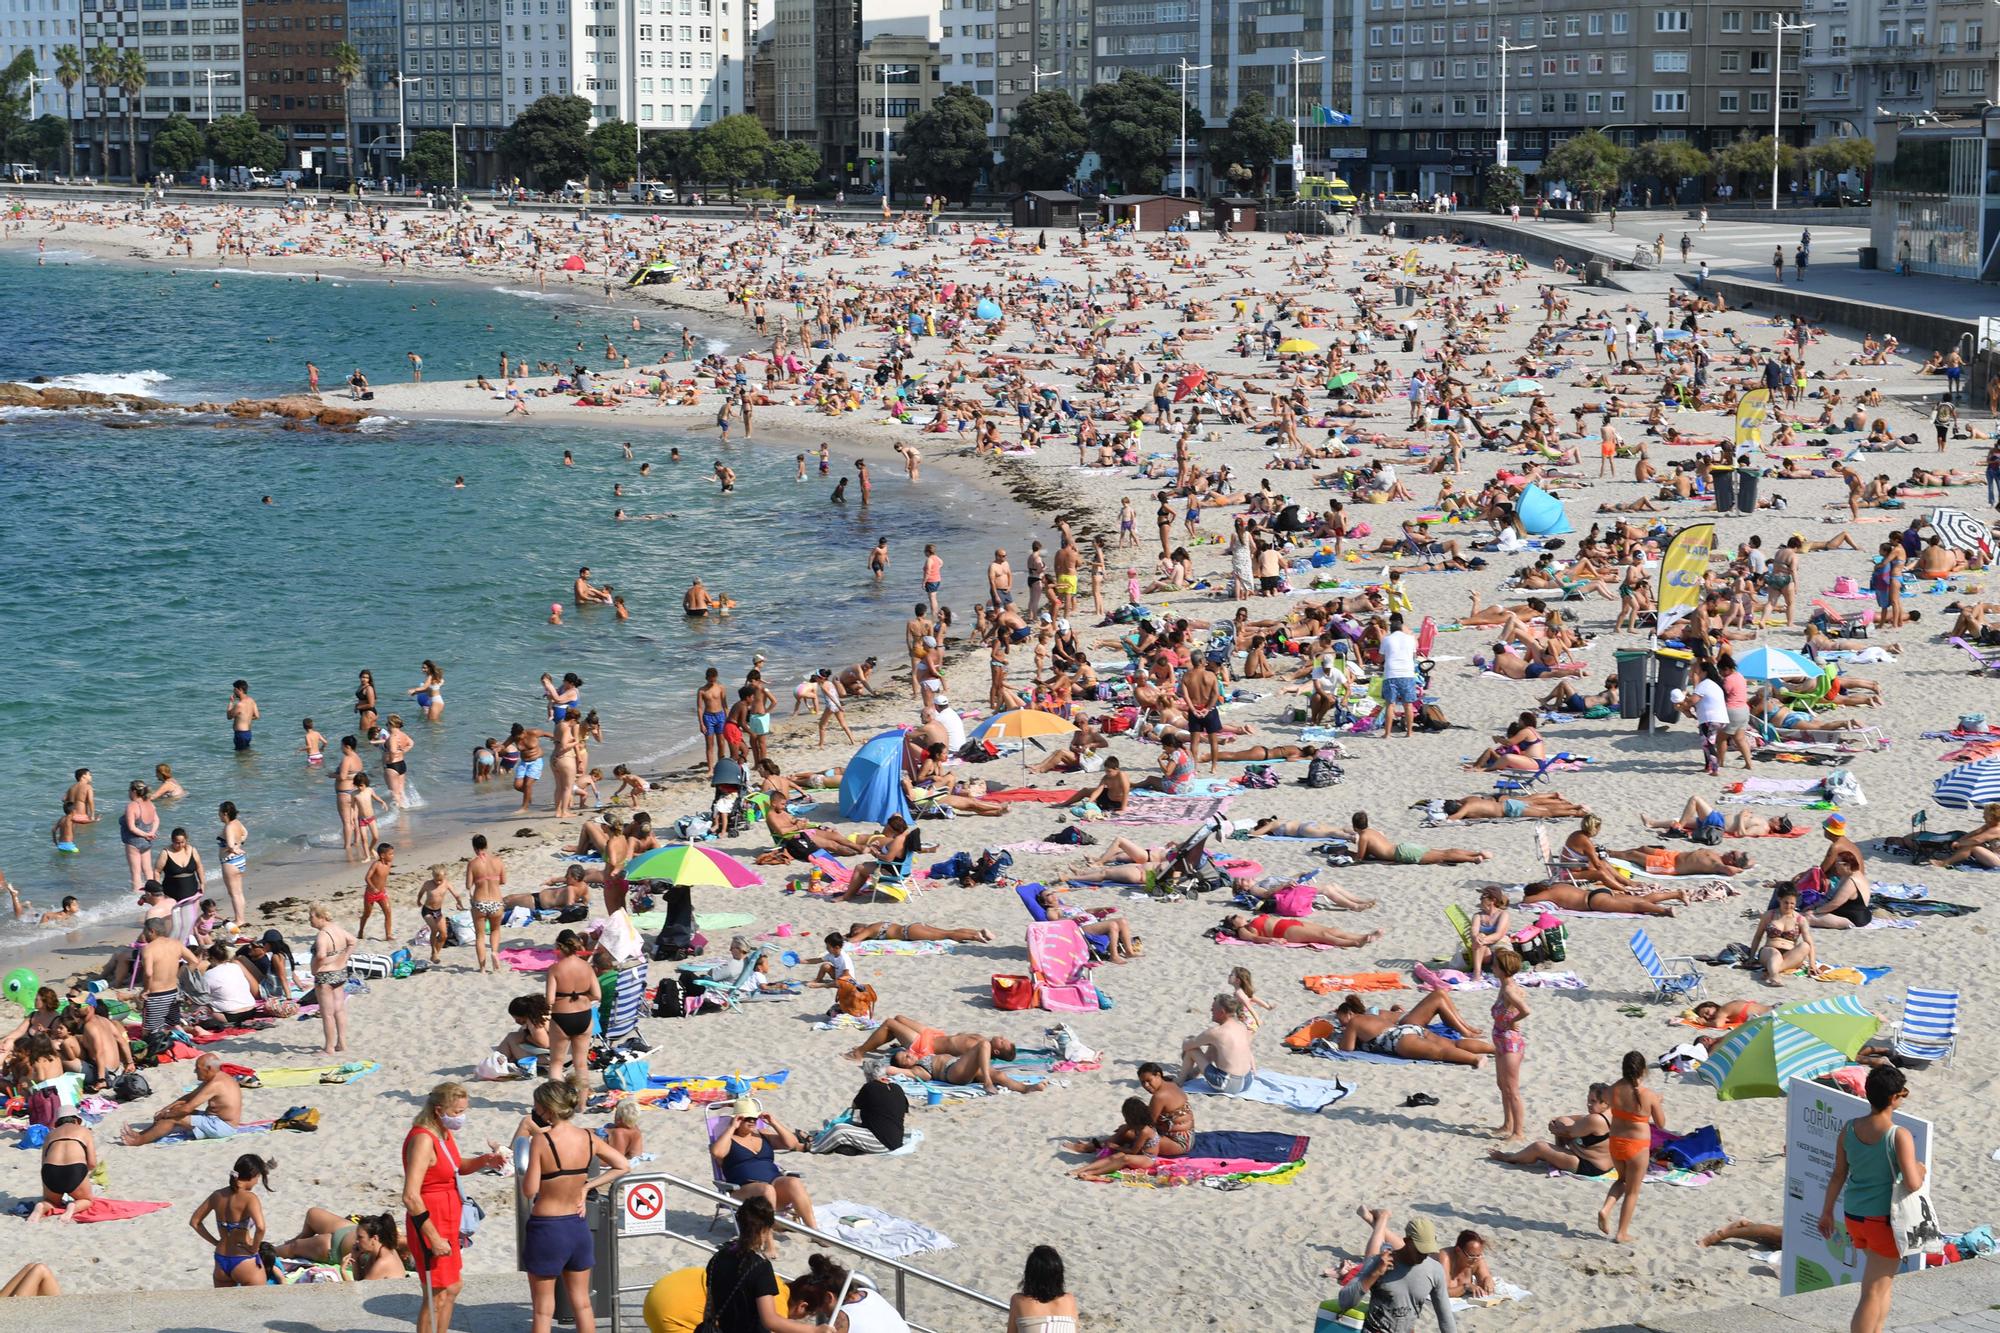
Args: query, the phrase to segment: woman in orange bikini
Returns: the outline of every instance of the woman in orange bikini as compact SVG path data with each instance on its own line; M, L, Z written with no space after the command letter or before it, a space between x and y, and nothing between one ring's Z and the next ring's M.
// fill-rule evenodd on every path
M1621 1244L1632 1244L1631 1223L1635 1213L1639 1191L1650 1162L1652 1125L1665 1129L1664 1107L1657 1093L1640 1085L1649 1068L1643 1052L1628 1051L1623 1058L1620 1080L1611 1087L1609 1098L1610 1137L1607 1146L1616 1178L1597 1217L1599 1229L1610 1235L1610 1214L1614 1204L1620 1205L1618 1230L1612 1239Z

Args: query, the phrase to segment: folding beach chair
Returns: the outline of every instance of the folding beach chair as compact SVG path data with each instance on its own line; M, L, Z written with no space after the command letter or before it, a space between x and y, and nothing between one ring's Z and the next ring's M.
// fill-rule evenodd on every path
M1494 779L1495 792L1514 792L1527 791L1544 782L1555 763L1570 758L1568 751L1537 760L1537 766L1533 772L1519 771L1506 772Z
M786 997L767 994L761 990L758 969L760 964L775 952L775 946L761 943L751 950L739 964L725 962L706 975L683 967L683 975L695 988L702 1000L735 1010L745 1001Z
M1976 671L1982 674L2000 674L2000 652L1984 652L1959 636L1952 636L1949 641L1952 646L1961 650L1972 659Z
M1444 908L1444 915L1455 931L1465 963L1469 968L1474 939L1471 919L1462 907L1453 902Z
M601 1027L603 1042L608 1047L614 1046L636 1035L644 1009L649 976L648 960L643 957L620 968L616 975L615 992L608 1006L601 1006Z
M1041 1007L1052 1012L1096 1012L1101 1006L1089 972L1097 965L1090 959L1088 946L1078 923L1067 919L1032 923L1027 929L1027 944L1030 966L1038 990Z
M1645 969L1653 988L1652 999L1674 1002L1697 998L1702 995L1705 982L1692 956L1661 956L1644 929L1635 930L1630 940L1630 947L1639 964ZM1686 966L1670 971L1666 970L1665 964L1682 964Z
M1902 1015L1896 1026L1891 1049L1893 1054L1909 1059L1949 1066L1955 1052L1961 996L1958 991L1910 987L1906 994Z
M1013 887L1032 919L1037 922L1047 922L1051 920L1046 910L1038 900L1038 896L1046 886L1040 883L1017 883ZM1111 948L1109 935L1100 933L1094 934L1085 932L1084 937L1093 957L1105 958L1110 956Z
M923 892L926 887L921 877L914 874L913 866L916 850L913 846L897 863L883 863L871 883L871 901L884 892L897 901L905 901L914 894Z
M720 1163L712 1153L713 1144L732 1124L734 1116L726 1114L710 1114L705 1117L705 1150L711 1169L711 1187L716 1193L732 1196L739 1187L729 1182L724 1175ZM716 1203L708 1228L711 1233L726 1224L733 1224L736 1205L729 1203ZM796 1208L788 1207L781 1214L800 1221ZM794 1171L784 1175L798 1175Z

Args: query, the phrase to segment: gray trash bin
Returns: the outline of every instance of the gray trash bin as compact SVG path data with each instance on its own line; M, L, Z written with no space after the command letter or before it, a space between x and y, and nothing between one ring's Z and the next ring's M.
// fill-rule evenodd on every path
M1607 281L1608 267L1605 261L1599 260L1590 260L1585 262L1584 271L1584 278L1587 285L1598 286L1605 285Z
M1656 652L1657 670L1653 700L1654 715L1657 721L1664 724L1679 720L1680 714L1671 697L1674 691L1686 688L1692 663L1690 654L1672 651Z
M1639 720L1645 715L1647 702L1645 690L1648 652L1641 650L1620 650L1615 654L1620 716L1624 720Z
M1738 512L1746 514L1754 513L1757 507L1761 472L1753 469L1742 469L1738 477L1736 487L1736 508Z
M1730 467L1715 467L1709 472L1714 495L1714 507L1717 512L1730 512L1735 506L1736 483L1737 479L1735 469Z

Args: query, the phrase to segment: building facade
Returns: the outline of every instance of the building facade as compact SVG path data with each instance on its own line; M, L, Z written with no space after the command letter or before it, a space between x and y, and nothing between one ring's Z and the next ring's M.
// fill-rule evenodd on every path
M79 172L96 172L101 140L109 149L110 174L120 176L148 170L144 146L153 126L176 112L196 120L244 112L243 20L239 0L80 0L75 42L87 65L94 48L137 49L145 61L144 87L134 100L117 87L101 87L86 75L74 97ZM127 107L135 113L138 145L126 144ZM45 70L54 68L52 54ZM59 95L51 109L61 107Z
M921 37L886 32L864 42L857 53L858 140L864 160L877 165L863 173L865 183L875 187L881 179L885 157L891 174L900 156L896 141L911 118L929 109L943 89L941 53L938 44Z
M287 143L287 166L297 166L308 151L324 176L345 174L326 153L337 146L344 148L344 91L334 75L334 49L346 38L346 0L243 0L245 108Z
M996 0L940 0L938 40L944 85L962 87L996 108L988 126L989 142L998 150L1004 126L998 113L997 42Z
M1975 112L1994 97L1994 47L1985 41L1989 29L2000 35L2000 19L1987 4L1958 0L1803 0L1800 19L1814 28L1803 36L1804 110L1817 138L1868 136L1872 122L1883 112L1898 116Z
M54 76L56 65L55 50L65 44L81 47L81 9L78 0L0 0L0 64L9 63L24 49L33 53L36 66L42 76ZM67 92L51 77L47 83L36 85L26 118L32 119L48 114L74 119L78 114L84 94L81 85Z
M1477 195L1481 173L1494 162L1504 95L1511 164L1534 179L1548 150L1586 130L1598 129L1627 147L1655 137L1683 139L1708 152L1739 138L1772 134L1774 106L1788 142L1806 138L1797 37L1785 44L1782 77L1774 78L1777 21L1799 22L1797 7L1752 8L1732 0L1609 5L1577 0L1557 5L1509 0L1475 7L1464 0L1367 0L1362 88L1370 190ZM1508 44L1503 87L1501 41Z
M541 0L402 0L403 141L430 130L452 134L470 169L470 181L461 177L461 184L489 183L497 168L497 139L509 123L501 78L505 11L537 3ZM574 0L575 5L611 4L614 0ZM549 0L559 11L573 0Z
M379 179L390 172L397 148L398 101L395 77L402 68L401 0L347 0L347 39L362 57L363 71L359 82L345 91L348 117L353 123L354 144L350 147L357 175Z

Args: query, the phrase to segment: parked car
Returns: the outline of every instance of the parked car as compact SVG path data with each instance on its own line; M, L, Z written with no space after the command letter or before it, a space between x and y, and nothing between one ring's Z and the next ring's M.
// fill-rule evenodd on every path
M1813 201L1814 205L1820 207L1861 207L1868 203L1867 197L1859 191L1844 187L1822 192L1814 196Z

